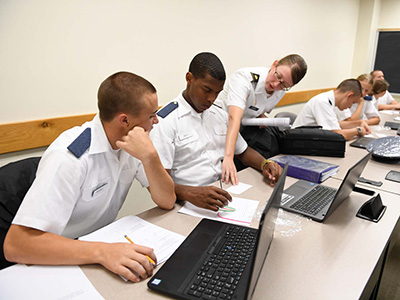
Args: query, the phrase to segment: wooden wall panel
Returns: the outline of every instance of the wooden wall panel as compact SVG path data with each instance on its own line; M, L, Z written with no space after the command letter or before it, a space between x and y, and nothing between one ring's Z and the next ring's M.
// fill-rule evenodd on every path
M5 153L28 149L36 148L50 145L52 141L64 131L68 129L82 124L87 121L92 120L95 114L87 114L85 115L80 115L64 117L46 119L23 122L16 123L0 124L0 154Z
M95 114L87 114L85 115L81 115L37 120L15 123L0 124L0 154L5 153L29 149L41 147L50 145L53 140L64 131L75 126L79 126L85 122L91 120ZM281 106L306 102L315 95L332 89L331 87L326 89L319 89L300 91L290 92L286 93L282 100L278 104L277 106Z

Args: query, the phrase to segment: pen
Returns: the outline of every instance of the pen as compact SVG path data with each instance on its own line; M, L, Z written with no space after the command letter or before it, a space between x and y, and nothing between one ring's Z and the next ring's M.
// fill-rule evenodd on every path
M156 263L151 259L153 258L151 258L147 255L145 255L149 261L152 265L156 266ZM134 244L134 242L126 235L123 236L132 244Z

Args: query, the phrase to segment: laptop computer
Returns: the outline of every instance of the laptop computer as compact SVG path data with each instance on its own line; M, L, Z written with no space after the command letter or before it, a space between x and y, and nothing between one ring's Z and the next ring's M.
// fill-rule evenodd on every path
M350 194L355 186L372 153L368 153L347 171L346 175L338 189L302 180L299 180L284 191L281 203L281 207L286 210L304 215L320 222L326 219Z
M180 299L251 299L272 241L275 225L288 167L286 165L265 207L260 220L258 229L238 225L234 225L204 218L195 228L176 251L148 282L148 287L153 290Z

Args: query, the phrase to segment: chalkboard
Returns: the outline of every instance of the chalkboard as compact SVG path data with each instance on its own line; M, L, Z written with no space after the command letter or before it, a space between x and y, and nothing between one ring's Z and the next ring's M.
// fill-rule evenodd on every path
M390 84L389 89L390 93L396 93L400 94L400 30L398 31L379 31L378 37L377 48L375 58L374 70L382 70L384 74L385 78Z

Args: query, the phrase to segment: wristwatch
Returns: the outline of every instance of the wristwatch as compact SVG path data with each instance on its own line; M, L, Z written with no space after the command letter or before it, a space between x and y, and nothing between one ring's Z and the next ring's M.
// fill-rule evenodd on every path
M358 136L361 136L362 132L362 131L361 127L358 126L356 127Z

